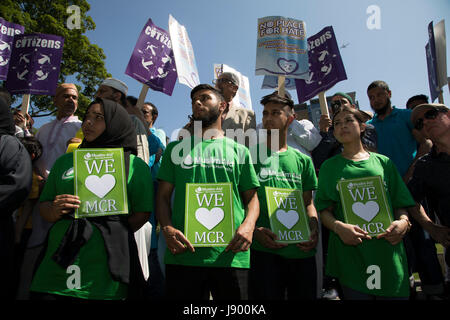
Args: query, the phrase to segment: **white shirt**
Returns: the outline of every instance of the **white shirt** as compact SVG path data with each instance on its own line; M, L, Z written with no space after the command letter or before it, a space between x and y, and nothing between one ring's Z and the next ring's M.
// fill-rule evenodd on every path
M60 120L56 119L43 125L37 132L36 137L41 143L43 147L43 152L41 157L37 160L36 164L44 178L48 178L47 177L55 161L67 151L67 141L76 136L76 134L81 127L81 122L77 116L70 116Z

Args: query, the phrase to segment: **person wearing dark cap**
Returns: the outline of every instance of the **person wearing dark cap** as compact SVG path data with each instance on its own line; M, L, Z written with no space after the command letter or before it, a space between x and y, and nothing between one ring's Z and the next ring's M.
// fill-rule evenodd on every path
M413 217L431 236L436 242L440 243L446 248L445 261L448 267L450 267L450 253L448 249L450 245L450 115L449 108L443 104L436 104L435 103L418 105L413 110L411 116L411 120L414 125L415 129L422 133L426 138L431 139L433 146L430 152L417 160L412 177L408 184L409 189L416 202L416 208L411 213ZM439 223L435 223L429 216L433 210L439 219ZM426 198L428 206L428 213L419 203Z
M0 290L0 297L2 301L9 300L14 300L15 285L14 270L14 233L13 214L20 206L27 197L31 189L32 177L32 166L30 157L26 149L15 136L15 127L12 115L10 111L10 106L3 97L0 97L0 262L0 273L2 285L2 290Z

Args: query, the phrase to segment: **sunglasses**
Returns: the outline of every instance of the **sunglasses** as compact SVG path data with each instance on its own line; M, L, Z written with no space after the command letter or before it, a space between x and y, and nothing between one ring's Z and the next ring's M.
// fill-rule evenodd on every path
M446 113L447 111L448 110L433 108L424 113L424 117L416 120L414 126L418 131L421 131L423 128L423 123L424 119L426 119L430 120L435 119L438 115L440 113Z

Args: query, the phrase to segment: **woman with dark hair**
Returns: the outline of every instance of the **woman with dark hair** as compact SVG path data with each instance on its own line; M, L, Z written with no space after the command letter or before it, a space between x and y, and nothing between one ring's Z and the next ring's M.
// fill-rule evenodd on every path
M114 101L98 98L89 105L82 123L84 139L79 148L123 148L125 168L127 179L128 215L113 215L74 219L74 209L79 208L80 198L74 195L73 153L65 154L57 160L50 173L40 199L41 204L40 211L43 218L54 224L49 233L44 257L34 277L31 290L36 298L50 300L67 297L87 299L126 299L139 298L145 284L133 234L144 225L153 209L153 189L150 183L151 176L149 168L146 163L136 156L136 134L132 123L125 109ZM73 270L80 270L79 286L68 285Z
M319 172L319 183L315 203L323 224L330 232L326 273L331 276L338 278L343 290L343 299L352 300L406 299L409 295L409 276L405 251L402 241L403 237L410 228L406 207L413 206L414 202L397 169L389 158L365 149L361 140L365 129L364 117L357 109L344 106L337 110L333 119L335 137L343 146L343 152L325 161Z
M31 189L32 175L32 167L31 160L26 149L15 136L15 127L12 114L10 110L10 106L4 98L0 96L0 272L2 287L0 291L0 296L1 300L13 300L15 291L14 282L13 262L14 234L13 213L22 203L27 197Z

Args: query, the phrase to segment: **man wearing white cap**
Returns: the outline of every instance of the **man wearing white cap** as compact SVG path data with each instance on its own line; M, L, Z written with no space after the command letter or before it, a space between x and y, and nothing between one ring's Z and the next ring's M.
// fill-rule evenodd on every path
M127 103L126 98L128 90L127 85L123 82L117 79L113 78L107 78L102 82L97 91L95 95L96 99L98 97L112 100L122 105L127 110ZM148 131L146 127L138 117L134 114L130 114L130 117L135 127L136 132L137 136L137 143L138 157L142 159L147 163L149 162L149 156L150 158L147 135L148 137Z
M417 130L433 142L432 150L424 156L418 159L411 179L408 184L409 189L416 202L416 210L411 212L416 221L430 234L432 238L447 248L445 256L445 260L448 267L450 267L450 252L448 249L450 245L450 115L449 108L442 104L432 104L422 104L415 107L411 115L411 120ZM439 219L440 224L433 222L428 216L423 207L418 203L426 197L430 209L434 211Z

